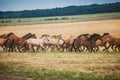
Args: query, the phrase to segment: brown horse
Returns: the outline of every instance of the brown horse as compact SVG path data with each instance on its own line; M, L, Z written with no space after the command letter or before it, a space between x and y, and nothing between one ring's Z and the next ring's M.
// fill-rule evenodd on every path
M74 48L77 53L77 51L81 52L85 49L84 44L85 41L91 37L91 35L87 33L85 34L79 35L74 41L73 43L70 51L74 50L72 49ZM83 46L83 50L82 48Z
M7 47L6 40L7 42L8 38L6 38L7 34L4 34L0 35L0 46L4 49L2 50L7 51Z
M109 43L109 47L108 45L107 50L110 48L114 51L116 51L116 47L117 48L119 49L120 43L120 38L117 38L108 33L107 33L103 36L107 39L105 40Z
M103 51L109 51L107 49L107 45L109 38L109 36L106 36L110 33L104 33L101 37L101 41L99 38L96 42L96 45L102 47L104 47Z
M91 37L84 41L83 45L86 47L89 52L94 52L98 51L98 46L95 44L98 39L101 39L101 36L100 35L95 33L96 34L91 35ZM97 48L97 50L94 50L94 48Z
M9 52L10 52L15 50L14 41L14 40L18 38L15 34L11 32L12 33L7 34L6 38L9 39L5 42L6 44Z
M76 37L75 36L71 36L67 39L63 41L65 42L62 44L62 50L63 52L66 48L66 51L70 51L70 49L72 45L72 44L74 41Z
M7 50L6 47L5 43L7 39L5 38L0 38L0 45L3 49L5 52Z
M27 33L29 34L24 35L26 36L16 38L14 41L14 44L16 48L17 48L20 53L21 51L21 50L23 47L25 40L29 39L30 38L36 38L35 34Z

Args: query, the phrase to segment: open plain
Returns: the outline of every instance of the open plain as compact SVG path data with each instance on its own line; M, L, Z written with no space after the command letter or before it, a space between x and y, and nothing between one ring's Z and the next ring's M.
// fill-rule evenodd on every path
M90 53L86 52L82 53L78 53L72 52L73 53L67 52L47 52L29 53L14 53L16 52L9 53L1 52L0 55L0 80L48 80L120 80L120 53L118 52L111 52L113 51L105 53L105 52ZM109 20L89 21L76 22L68 23L61 23L41 24L26 25L10 26L0 26L0 34L12 32L21 37L22 36L30 32L36 34L38 38L39 37L43 34L48 34L53 35L62 34L63 38L65 39L73 35L77 36L84 33L90 33L90 34L94 33L98 33L102 35L102 34L107 32L116 37L120 37L120 19L115 19L117 20Z

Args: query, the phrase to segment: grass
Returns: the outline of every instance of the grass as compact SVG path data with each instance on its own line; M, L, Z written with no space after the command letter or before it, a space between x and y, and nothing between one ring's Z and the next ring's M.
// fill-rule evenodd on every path
M16 25L20 25L35 24L41 24L52 23L56 23L71 22L85 21L96 20L101 20L116 19L120 19L120 12L117 12L113 13L109 13L95 14L80 15L68 16L63 16L49 17L44 17L30 18L22 18L8 19L0 19L0 26Z
M10 80L119 80L120 78L119 73L120 75L120 60L119 58L120 54L115 52L101 53L85 53L87 52L81 53L77 53L71 52L73 53L65 52L64 53L58 52L40 52L38 53L0 53L0 77L3 79L7 78L6 77Z
M33 80L119 80L120 78L120 77L112 76L108 75L102 76L97 75L93 73L86 73L80 72L80 73L68 71L62 71L50 70L45 68L39 69L29 69L22 66L18 67L14 67L9 65L5 65L4 63L0 63L0 74L6 74L8 75L6 76L11 75L13 76L8 78L11 80L14 78L12 77L16 77L13 79L17 80L15 79L19 80L17 79L22 80L30 79ZM4 78L3 75L2 78Z

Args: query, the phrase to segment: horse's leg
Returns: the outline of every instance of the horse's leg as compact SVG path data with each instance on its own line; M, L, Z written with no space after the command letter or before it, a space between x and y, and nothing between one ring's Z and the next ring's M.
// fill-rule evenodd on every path
M109 44L109 45L106 49L108 52L109 50L109 49L112 45L113 44Z
M58 45L56 45L57 50L60 51L61 51L60 48L60 46Z
M114 46L113 44L111 47L113 51L115 51Z
M37 46L36 52L37 50L37 53L40 49L40 46Z
M51 45L50 50L51 48L51 52L53 52L53 45Z
M89 47L89 52L92 53L92 49L93 48Z
M96 48L96 52L100 51L100 49L97 45Z
M33 44L31 47L34 53L35 53L35 50Z
M118 51L120 52L120 47L118 47Z
M4 46L0 46L3 48L4 52L6 52L6 50Z
M16 53L16 47L18 51L21 52L20 47L19 45L14 45L15 49L14 49Z
M115 48L116 53L118 48L116 45Z
M108 52L108 50L106 44L104 44L105 49L102 50Z
M40 47L41 47L44 52L45 50L45 48L41 43Z

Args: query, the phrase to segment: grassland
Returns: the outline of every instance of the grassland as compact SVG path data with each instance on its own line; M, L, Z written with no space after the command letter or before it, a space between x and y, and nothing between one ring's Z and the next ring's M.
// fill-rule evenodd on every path
M86 53L88 52L82 53L77 53L71 52L73 53L66 52L62 53L58 52L50 52L44 53L46 52L43 52L39 53L1 53L0 56L0 77L1 79L14 80L119 80L120 78L120 57L119 59L120 54L118 53L113 52L105 53Z
M22 18L8 19L0 19L0 26L17 25L21 25L34 24L43 24L52 23L56 23L71 22L75 22L84 21L99 20L103 20L116 19L120 19L120 12L115 12L117 13L109 13L95 14L82 15L68 16L63 16L49 17L44 17L30 18Z
M83 52L85 53L77 53L71 52L73 53L66 52L62 53L58 52L51 52L27 53L17 53L11 52L13 53L8 53L0 52L0 80L120 80L120 53L116 52L112 52L104 53L103 52L93 53ZM37 37L39 37L43 34L47 34L52 35L62 34L63 38L65 39L72 35L78 36L79 35L85 33L90 33L90 34L94 33L98 33L102 35L103 33L107 32L111 34L116 37L120 37L120 17L119 13L111 13L109 14L105 14L100 16L100 14L95 14L100 17L98 17L96 19L95 15L85 15L81 15L81 17L77 16L72 16L68 18L66 16L64 17L57 17L58 18L60 19L55 21L56 17L55 17L39 18L10 19L11 21L15 21L14 22L8 23L0 23L0 34L5 33L13 32L14 33L18 36L20 37L30 32L35 33ZM52 23L50 24L42 24L44 23ZM30 25L22 25L24 24L32 24ZM31 22L28 21L31 19ZM35 23L38 21L38 24ZM5 19L8 20L8 21L9 22L9 20L9 19ZM105 17L108 16L108 18ZM67 19L65 20L62 19ZM19 22L17 21L20 20ZM34 20L35 22L32 21ZM62 22L67 22L65 23ZM1 46L0 49L1 51Z

